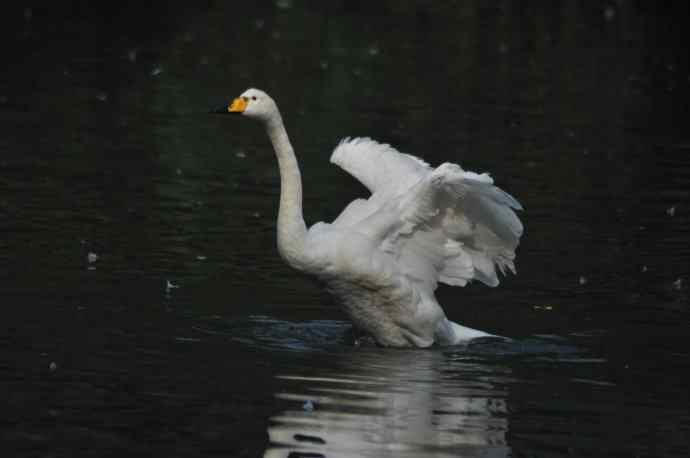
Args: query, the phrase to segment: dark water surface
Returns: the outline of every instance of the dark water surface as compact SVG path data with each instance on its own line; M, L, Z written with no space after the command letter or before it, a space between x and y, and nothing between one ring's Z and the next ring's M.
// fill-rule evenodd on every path
M112 7L101 11L80 1L42 8L8 7L2 20L3 71L0 75L0 437L4 456L504 457L585 456L690 456L689 334L690 242L690 73L687 56L688 6L653 6L653 2L467 2L445 7L427 2L277 2L209 2L200 6ZM328 162L331 149L343 136L373 136L435 164L451 160L470 170L491 172L498 184L522 200L526 232L518 254L518 275L504 279L499 287L440 288L438 296L452 320L514 338L511 342L477 341L468 347L421 350L354 348L348 341L349 325L315 283L284 266L276 253L274 235L280 181L275 160L261 128L246 120L209 116L204 111L251 86L267 89L279 103L303 168L307 222L331 219L364 188Z

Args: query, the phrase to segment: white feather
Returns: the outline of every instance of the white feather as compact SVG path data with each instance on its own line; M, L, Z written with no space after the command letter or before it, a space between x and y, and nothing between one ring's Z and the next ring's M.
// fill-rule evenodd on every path
M380 143L365 137L366 138L343 139L333 151L330 161L339 166L356 178L373 193L380 192L391 193L408 188L419 180L430 168L425 162L413 156L400 153L388 144Z
M455 164L446 163L434 169L415 157L398 152L390 146L368 139L344 139L335 149L331 161L340 166L362 182L373 193L368 200L357 199L333 222L335 226L352 227L361 232L380 237L379 242L382 249L393 255L406 275L432 292L438 281L451 285L463 286L469 281L476 279L490 286L499 285L495 265L502 272L507 268L514 272L514 253L523 231L522 224L513 209L523 209L517 200L494 185L490 175L464 171Z

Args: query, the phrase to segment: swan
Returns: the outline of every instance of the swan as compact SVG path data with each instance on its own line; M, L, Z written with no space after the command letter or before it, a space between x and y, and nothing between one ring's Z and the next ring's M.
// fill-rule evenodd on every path
M336 299L358 332L372 336L378 345L389 347L427 347L433 344L453 345L490 334L449 321L434 295L438 282L461 287L474 279L492 287L499 284L497 272L516 271L513 260L524 227L514 210L522 210L521 204L512 196L495 186L490 175L470 172L453 163L445 163L435 168L418 158L399 152L389 145L366 138L345 138L335 147L330 160L359 180L372 194L366 199L355 199L332 223L318 222L307 229L302 212L302 182L299 166L277 105L267 93L251 87L232 101L213 111L245 116L262 122L277 157L280 174L280 199L277 223L277 248L283 260L297 270L316 276Z

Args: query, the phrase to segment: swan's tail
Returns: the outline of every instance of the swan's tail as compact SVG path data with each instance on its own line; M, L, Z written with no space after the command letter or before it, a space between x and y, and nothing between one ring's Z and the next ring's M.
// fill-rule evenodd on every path
M502 337L460 325L445 318L443 318L436 327L435 340L439 345L453 345L465 343L476 338L485 337L504 338Z

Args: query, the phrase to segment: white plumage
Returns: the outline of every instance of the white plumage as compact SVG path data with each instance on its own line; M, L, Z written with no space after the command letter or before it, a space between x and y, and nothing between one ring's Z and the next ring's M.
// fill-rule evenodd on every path
M522 208L518 201L494 185L490 176L462 170L457 164L445 163L435 169L416 157L399 152L389 145L366 138L344 139L334 150L331 160L363 183L372 194L368 199L358 199L349 204L332 223L317 223L307 230L302 217L302 194L299 168L275 102L265 92L250 88L237 99L229 110L263 121L275 150L281 173L281 199L278 220L278 248L284 259L293 267L319 277L333 294L358 329L373 336L381 346L428 346L434 343L455 344L472 338L490 335L449 321L433 295L438 283L461 286L474 279L495 287L499 282L497 272L514 271L515 250L523 231L523 226L514 211Z

